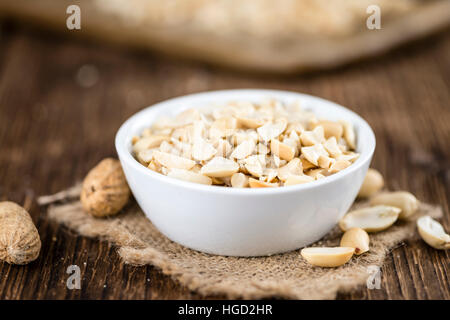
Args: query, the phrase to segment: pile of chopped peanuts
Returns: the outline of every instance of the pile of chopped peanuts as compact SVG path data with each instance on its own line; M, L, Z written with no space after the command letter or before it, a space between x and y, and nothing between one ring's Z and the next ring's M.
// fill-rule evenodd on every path
M143 130L140 136L132 139L134 157L143 165L154 171L170 177L196 183L239 188L258 188L287 186L306 183L325 178L350 166L360 155L355 152L356 142L356 135L352 124L344 120L334 121L319 119L311 112L302 109L298 101L287 104L277 100L269 100L259 103L240 101L199 109L189 109L173 117L162 117L155 121L151 127Z

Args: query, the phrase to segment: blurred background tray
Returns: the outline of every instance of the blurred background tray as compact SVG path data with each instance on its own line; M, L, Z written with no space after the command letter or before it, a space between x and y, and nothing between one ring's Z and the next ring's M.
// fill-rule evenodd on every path
M406 42L423 37L446 27L450 22L450 0L336 0L332 1L316 0L282 0L278 1L256 0L215 0L211 1L199 0L84 0L80 1L50 0L29 1L25 0L0 0L0 14L30 22L70 35L84 36L132 47L146 48L171 55L238 69L278 73L290 73L334 67L364 58L378 55ZM75 3L81 7L81 31L69 31L66 27L66 7ZM368 30L366 26L367 8L371 4L378 4L381 9L382 30Z

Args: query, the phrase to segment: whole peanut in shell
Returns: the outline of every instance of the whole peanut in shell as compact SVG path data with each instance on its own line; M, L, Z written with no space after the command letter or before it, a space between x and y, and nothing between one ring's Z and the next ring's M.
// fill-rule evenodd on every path
M9 201L0 202L0 260L13 264L23 265L35 260L39 255L41 245L41 241L37 230L28 212L18 204Z
M91 170L84 179L80 199L84 210L95 217L104 217L116 214L126 205L130 197L130 190L120 163L118 160L110 158L106 158Z

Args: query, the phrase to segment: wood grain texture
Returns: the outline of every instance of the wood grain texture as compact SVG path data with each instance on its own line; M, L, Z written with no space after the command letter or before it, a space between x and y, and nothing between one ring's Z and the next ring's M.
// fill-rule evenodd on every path
M48 220L44 208L38 207L34 199L39 195L54 193L82 179L88 170L104 157L115 156L113 143L115 132L123 121L143 107L168 98L199 91L235 88L269 88L291 90L315 95L335 101L359 113L371 124L377 137L377 148L372 165L384 174L389 189L408 189L426 202L442 204L445 215L442 225L450 231L449 203L450 199L450 106L450 36L448 32L419 43L398 50L387 56L332 71L293 77L279 78L233 73L196 64L186 64L156 56L56 37L20 27L2 24L0 34L0 198L30 204L30 212L38 228L43 244L39 259L26 266L14 266L0 262L0 299L186 299L222 297L201 297L176 283L151 266L135 267L123 264L113 247L104 242L80 237ZM398 247L389 255L383 268L381 290L363 289L339 295L340 299L450 299L450 264L449 251L435 251L419 240L412 240ZM79 68L89 63L99 70L99 80L93 87L83 88L77 84L76 75ZM66 268L73 264L80 266L82 277L81 290L68 290Z

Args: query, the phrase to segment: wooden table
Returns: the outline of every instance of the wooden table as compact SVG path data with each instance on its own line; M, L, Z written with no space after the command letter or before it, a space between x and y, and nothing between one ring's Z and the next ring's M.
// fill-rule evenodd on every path
M356 111L372 125L377 137L377 147L372 166L384 173L389 189L408 189L424 201L442 204L445 214L443 225L450 231L450 172L450 36L448 32L406 47L380 58L331 71L286 78L241 74L200 65L179 62L142 52L133 52L83 41L61 38L21 27L2 24L0 42L0 199L16 201L29 207L42 239L42 249L38 260L26 266L14 266L0 262L0 299L181 299L201 298L150 266L136 267L122 264L114 247L105 242L81 237L47 219L45 209L36 205L35 198L40 195L53 193L70 186L83 178L87 171L104 157L115 156L113 141L116 130L125 119L145 106L176 96L208 90L236 88L269 88L291 90L315 95L335 101ZM351 293L338 295L342 299L450 299L450 276L449 251L435 251L420 241L410 241L393 250L382 269L382 284L380 290L361 289ZM73 264L81 266L82 290L68 290L66 268ZM98 82L85 88L77 77L79 68L88 64L98 73Z

